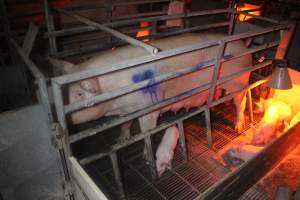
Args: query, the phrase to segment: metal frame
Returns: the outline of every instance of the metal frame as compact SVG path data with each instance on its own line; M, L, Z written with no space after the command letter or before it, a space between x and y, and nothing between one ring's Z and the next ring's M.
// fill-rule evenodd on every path
M152 148L150 136L174 124L178 124L181 131L180 138L180 144L186 154L184 133L182 133L182 121L185 119L201 112L205 112L208 142L211 146L212 143L210 119L210 108L230 99L240 92L249 89L244 88L216 101L212 99L216 87L220 84L239 76L244 73L256 70L271 64L269 61L253 66L248 69L230 76L219 79L217 75L221 64L225 61L224 54L225 45L229 42L250 37L268 33L270 32L292 28L290 24L284 23L277 25L258 31L254 31L237 35L229 36L217 41L210 41L196 45L192 45L171 50L158 52L155 56L144 56L140 58L127 61L119 65L113 65L107 70L100 69L101 67L58 77L52 79L52 83L54 91L54 97L59 121L65 133L65 144L67 155L71 156L70 144L99 133L102 131L110 128L159 109L165 106L186 98L205 90L209 90L209 99L208 103L200 108L195 112L173 122L163 124L153 130L139 134L122 143L115 144L108 152L102 152L82 159L78 162L84 165L92 162L105 156L110 156L113 165L115 177L121 196L125 196L117 161L117 156L116 151L124 147L134 143L140 140L144 140L152 158L153 158ZM119 96L131 93L147 86L148 81L143 81L137 84L130 85L119 90L101 94L93 98L80 102L68 105L64 105L62 97L62 86L85 79L106 74L149 62L205 48L212 46L219 46L219 52L217 58L206 63L202 63L204 68L214 65L213 82L209 84L203 85L181 94L148 107L144 109L110 121L102 125L78 133L69 137L68 134L68 129L66 121L66 115L83 108L89 107L99 103L113 99ZM193 66L185 69L155 77L157 84L201 69L197 66ZM271 43L250 49L245 52L238 55L234 55L231 59L272 47L280 45L280 41L276 41ZM155 160L151 158L149 166L154 179L156 177ZM231 20L229 25L232 30L234 24L234 20ZM237 13L230 10L225 10L233 15ZM213 12L201 12L201 15L206 14L210 14ZM256 17L262 20L266 20L262 17ZM274 23L273 19L266 21Z
M151 22L155 24L159 20L163 20L176 18L224 13L231 15L229 24L227 22L229 36L217 41L209 41L199 44L182 47L166 51L160 51L155 56L151 55L147 55L140 58L129 60L121 64L110 66L109 70L104 70L100 68L78 72L71 74L52 78L51 81L53 89L56 112L58 119L57 127L59 134L57 135L61 140L61 146L59 150L61 155L64 167L65 177L68 183L67 187L72 199L74 192L74 176L77 180L74 170L74 159L77 162L75 158L70 159L72 155L70 144L78 141L125 122L159 109L165 106L189 97L205 90L209 90L209 100L207 104L196 110L172 122L165 123L152 130L145 133L141 133L124 142L112 146L110 151L102 152L80 160L79 164L84 165L106 156L110 156L114 171L115 177L121 196L125 196L118 164L117 150L141 140L144 140L148 147L148 150L152 151L150 136L158 132L176 124L180 131L180 144L184 153L185 158L187 159L184 132L182 122L186 119L199 113L204 112L206 121L208 144L212 144L210 117L210 108L230 99L240 92L250 88L244 88L220 99L216 101L212 99L215 89L220 84L229 81L233 78L240 76L241 74L259 69L271 64L271 61L267 61L221 79L217 78L218 69L222 62L249 54L269 48L279 46L286 50L287 44L291 36L294 25L286 22L264 29L236 35L232 35L234 24L234 16L239 12L229 9L222 10L204 11L194 13L190 13L186 15L153 17ZM94 105L141 89L147 87L147 81L145 81L122 88L122 90L117 90L99 95L91 99L81 102L68 105L64 105L62 91L62 86L81 80L133 67L142 64L197 50L207 48L213 46L219 46L219 53L217 58L201 64L205 67L214 66L214 75L213 82L200 86L169 99L166 99L154 105L121 118L114 119L102 125L83 131L69 137L66 115L83 108L89 107ZM279 30L283 30L287 34L283 34L283 40L269 43L253 48L229 58L224 58L223 54L225 45L229 42L264 34ZM47 88L47 80L34 63L30 59L27 53L17 44L15 40L11 39L11 44L17 49L18 53L38 82L39 89L41 96L41 101L44 106L49 118L49 123L53 124L53 114L51 110ZM196 66L192 66L185 69L155 77L159 83L202 69ZM153 158L149 166L154 178L157 175ZM274 23L274 20L267 20L263 17L253 16L259 19ZM47 25L50 34L58 34L51 30ZM129 20L128 23L137 23L140 19L136 21ZM112 22L109 27L114 23L121 24L126 22ZM48 25L52 23L47 19ZM282 56L285 52L280 50Z

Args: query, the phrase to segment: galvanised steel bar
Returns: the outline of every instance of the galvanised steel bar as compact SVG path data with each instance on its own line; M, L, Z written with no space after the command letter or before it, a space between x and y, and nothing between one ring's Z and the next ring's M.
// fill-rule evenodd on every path
M196 31L204 30L214 28L218 28L226 26L229 26L230 23L228 22L221 22L212 24L206 25L204 25L193 27L182 29L174 31L158 33L157 32L156 36L161 37L169 36L177 34L186 33Z
M121 200L122 199L126 198L125 197L125 193L124 189L121 175L119 167L118 159L117 154L116 152L113 152L109 154L113 169L114 176L116 184L117 184L118 190L120 193Z
M206 135L209 148L210 146L211 148L213 143L212 138L211 123L210 112L210 108L207 106L204 107L205 115L206 131Z
M27 56L29 56L32 50L34 42L38 33L39 29L39 28L32 23L30 23L25 38L23 42L22 48L24 52Z
M220 68L222 64L222 59L223 59L226 46L226 43L222 42L218 48L218 53L216 59L216 63L215 63L212 77L211 82L211 87L209 91L208 104L210 105L212 103L214 95L215 95L215 90L217 85L217 81L219 77L219 74Z
M48 33L49 32L51 32L55 31L54 24L54 20L52 15L50 15L48 0L44 0L44 7L45 17L45 21ZM50 51L51 55L54 55L57 51L57 49L56 38L51 36L49 39L49 43Z
M183 122L184 121L180 120L177 122L177 126L179 131L179 140L180 144L183 154L185 161L189 160L188 159L187 151L186 142L185 135L184 131Z
M154 180L158 178L158 174L156 168L156 162L154 156L152 145L151 137L150 136L146 136L145 138L144 136L144 145L145 143L144 148L145 148L144 151L145 155L143 156L146 156L147 162L149 162L149 166L151 175L151 178Z
M94 135L100 132L121 124L122 124L130 120L134 119L152 112L161 108L189 97L205 90L206 90L210 89L211 85L212 84L204 84L193 89L185 92L181 94L164 100L159 103L145 108L145 109L120 117L117 118L103 124L77 133L69 137L70 141L71 144L80 140ZM247 72L250 72L261 68L271 64L271 61L267 61L254 66L253 66L232 75L229 75L218 80L216 85L218 85L226 82L231 80L236 77L241 75ZM60 110L61 113L64 110Z
M217 45L219 44L219 41L208 41L203 43L174 49L160 52L154 56L149 55L138 58L125 61L117 65L109 65L110 70L104 69L99 66L99 68L95 69L86 70L53 78L56 83L61 84L71 83L76 81L85 79L119 70L129 68L138 65L165 58L185 53L197 50L201 48ZM290 24L283 24L281 25L275 26L267 28L257 31L250 31L246 33L239 34L225 37L221 40L225 42L233 41L267 33L283 29L290 28Z
M231 13L230 16L230 22L228 30L228 35L232 35L234 31L235 19L235 13Z
M41 72L35 64L35 63L30 60L28 56L23 50L17 43L15 40L10 38L9 41L14 47L17 51L17 52L20 56L26 65L29 70L36 80L43 79L45 79L44 75Z
M103 25L108 27L113 28L124 26L133 25L144 21L151 22L155 22L165 20L193 17L198 16L209 15L226 13L230 11L230 9L216 9L214 10L200 11L187 13L183 14L169 15L158 16L150 17L145 17L141 18L124 20L120 21L115 21L108 23L104 23ZM96 30L95 27L91 26L81 26L83 27L78 27L72 28L49 32L45 34L45 37L56 36L56 37L60 36L73 35L71 34L81 33L87 31L92 31Z
M151 83L156 84L182 76L191 73L195 72L199 70L204 69L208 67L213 65L215 61L211 60L188 68L181 69L177 71L164 74L155 77L155 82L151 79L127 86L121 88L110 92L101 94L96 96L92 99L88 99L78 102L71 104L65 106L65 114L66 114L79 110L83 108L90 107L94 105L105 101L110 100L123 95L128 94L141 89L151 86Z
M145 137L150 136L167 128L175 125L180 121L187 119L198 114L205 111L204 110L203 106L202 108L195 110L179 119L172 122L167 122L159 125L159 126L152 130L142 133L137 134L133 136L128 140L124 141L125 142L115 144L110 147L107 151L100 152L84 158L79 161L82 165L85 165L109 155L111 151L116 151L120 150L120 149L132 144L144 139Z
M62 9L55 9L58 10L60 12L72 17L80 21L81 22L94 27L98 29L109 33L116 37L121 39L127 42L132 45L145 49L147 51L152 54L156 54L158 53L158 49L148 44L142 42L138 40L128 36L124 34L110 28L106 26L88 19L88 18L66 11Z

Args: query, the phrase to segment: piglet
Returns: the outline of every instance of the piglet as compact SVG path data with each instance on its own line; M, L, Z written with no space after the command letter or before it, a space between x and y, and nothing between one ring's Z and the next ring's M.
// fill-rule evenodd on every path
M228 152L231 157L239 159L245 161L245 162L249 160L253 157L260 151L264 148L262 147L255 146L253 145L243 144L234 147L229 150L229 152Z
M177 128L174 126L167 129L166 130L164 135L160 143L156 152L156 166L159 178L161 176L166 169L171 169L171 163L173 159L174 153L178 140L179 136L179 132Z
M251 144L256 145L264 145L269 143L272 139L276 138L277 135L276 135L278 131L280 131L284 130L287 126L291 119L292 113L291 109L288 105L283 102L273 99L269 99L264 101L264 115L259 125L258 129L253 128L253 138Z

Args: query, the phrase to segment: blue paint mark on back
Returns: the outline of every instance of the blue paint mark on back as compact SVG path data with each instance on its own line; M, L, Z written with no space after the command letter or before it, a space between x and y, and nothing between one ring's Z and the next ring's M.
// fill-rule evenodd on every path
M151 97L153 103L154 102L158 102L159 100L159 93L158 95L159 90L159 86L156 82L155 79L155 75L154 71L148 69L140 73L133 75L132 80L134 83L138 83L146 80L150 80L149 81L146 88L142 89L142 92L145 93L149 93Z

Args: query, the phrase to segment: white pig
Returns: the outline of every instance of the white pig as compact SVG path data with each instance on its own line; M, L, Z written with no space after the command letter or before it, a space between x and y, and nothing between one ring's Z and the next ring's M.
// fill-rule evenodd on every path
M179 133L178 128L177 128L173 126L166 129L165 133L157 149L156 154L156 166L159 178L161 176L166 169L169 169L169 171L172 167L172 162L174 154L175 149L178 141L179 135Z
M88 79L70 85L69 90L69 103L73 103L82 100L123 87L146 80L149 80L149 86L139 91L119 97L110 101L77 111L71 114L71 121L75 124L81 123L97 119L103 116L116 115L123 115L137 111L163 100L180 94L201 85L206 84L211 82L213 69L212 67L201 69L203 62L216 58L219 49L216 45L202 50L187 53L148 63L143 64L133 68L118 71L101 76ZM73 73L78 71L96 68L107 70L126 61L148 55L143 49L131 46L124 46L111 51L105 51L85 62L75 65L71 63L52 59L52 63L58 67L63 67L67 73ZM208 90L171 105L143 116L138 119L140 123L141 131L144 132L156 128L158 115L169 110L176 111L183 108L199 107L207 101L208 97ZM150 41L150 44L162 50L167 50L208 41L209 40L218 40L224 37L224 35L218 34L198 34L187 34ZM248 68L252 63L251 54L224 62L220 69L220 78L225 77ZM247 86L250 73L247 72L236 78L219 85L218 89L223 88L229 93L236 91ZM244 123L245 95L243 91L234 97L234 101L237 113L235 124L236 130L241 131ZM173 72L191 66L198 68L201 70L165 82L160 84L156 83L155 76ZM234 55L247 49L242 41L235 41L227 44L224 55L224 59L230 58ZM126 139L130 136L128 126L123 131L122 139Z

